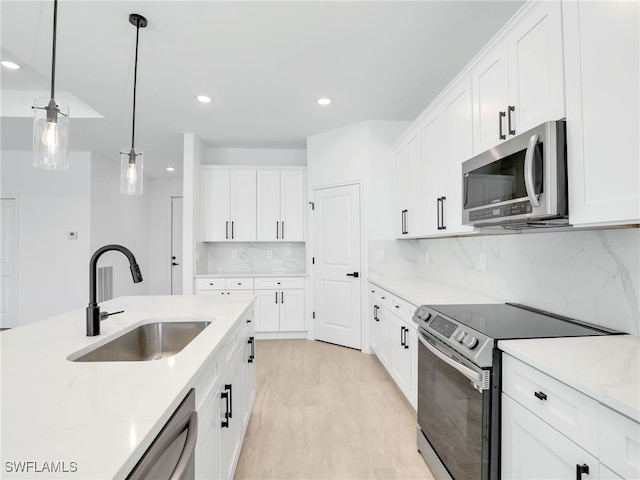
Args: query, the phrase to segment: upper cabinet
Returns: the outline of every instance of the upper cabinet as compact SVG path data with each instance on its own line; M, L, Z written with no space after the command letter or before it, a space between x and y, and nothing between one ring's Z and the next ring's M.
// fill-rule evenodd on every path
M472 70L473 92L473 154L479 154L505 140L547 121L565 117L563 61L562 14L560 1L538 2L509 32L506 37L486 52Z
M218 169L214 167L202 166L201 173L201 241L205 242L224 241L256 241L256 170L239 170Z
M405 238L424 234L424 187L421 130L417 127L408 133L394 151L396 176L396 210L394 230L399 238Z
M575 226L640 224L640 163L639 134L640 130L639 65L640 54L639 3L622 1L572 1L563 4L563 25L565 37L565 53L567 139L569 182L569 220Z
M305 175L303 169L293 169L289 170L258 170L257 175L257 241L304 241L305 234L304 223L304 207Z

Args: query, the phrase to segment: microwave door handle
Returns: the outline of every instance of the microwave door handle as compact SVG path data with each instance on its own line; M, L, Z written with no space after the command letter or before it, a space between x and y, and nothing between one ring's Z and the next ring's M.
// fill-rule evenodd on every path
M441 360L443 361L473 382L478 385L482 385L482 375L459 363L452 359L430 344L424 339L423 335L419 331L418 340L432 353Z
M539 207L539 201L536 195L534 184L534 163L533 159L536 146L538 142L539 136L538 134L534 134L530 138L527 149L525 154L524 171L525 188L529 199L533 207Z

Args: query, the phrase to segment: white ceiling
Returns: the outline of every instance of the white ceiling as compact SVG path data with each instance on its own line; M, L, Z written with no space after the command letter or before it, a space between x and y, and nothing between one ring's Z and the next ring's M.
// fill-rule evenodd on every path
M208 147L305 148L306 137L367 119L413 120L436 95L522 5L522 1L209 1L139 1L59 0L56 90L67 92L105 118L76 118L71 110L70 149L91 151L118 162L121 148L130 146L135 29L128 21L129 13L140 13L148 19L149 27L140 30L136 135L136 147L145 150L145 171L153 177L168 178L165 166L174 165L180 177L183 132L194 132ZM2 101L8 105L16 90L48 91L50 81L53 1L0 0L1 58L19 63L23 67L15 72L1 67ZM4 116L2 120L2 150L31 149L31 119ZM210 104L201 104L193 98L202 92L215 98ZM317 97L330 96L334 102L325 108L316 104Z

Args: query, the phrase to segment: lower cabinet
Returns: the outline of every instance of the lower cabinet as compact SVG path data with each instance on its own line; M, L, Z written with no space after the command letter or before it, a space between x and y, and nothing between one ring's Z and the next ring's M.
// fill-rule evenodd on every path
M389 373L412 406L417 408L417 334L415 326L411 319L415 306L375 285L370 284L370 346L380 361Z
M256 302L256 332L263 333L286 332L306 332L304 310L304 279L300 277L274 278L256 278L255 286Z
M522 479L527 478L546 479L573 478L586 480L599 479L640 478L639 458L640 452L640 424L600 403L596 400L541 371L509 355L503 354L502 378L502 424L501 479Z
M203 479L233 478L255 397L255 352L254 321L253 312L245 317L241 317L229 333L219 349L195 382L199 426L196 450L196 478Z

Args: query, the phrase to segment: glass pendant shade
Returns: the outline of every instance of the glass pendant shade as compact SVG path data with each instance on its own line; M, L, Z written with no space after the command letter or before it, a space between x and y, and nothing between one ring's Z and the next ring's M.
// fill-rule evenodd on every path
M68 106L51 98L39 97L34 100L33 110L34 114L33 137L34 167L51 170L66 170L68 166L69 115L69 110Z
M142 195L143 191L143 166L144 160L143 153L141 150L133 148L129 149L125 148L121 150L121 184L120 193L128 195Z

